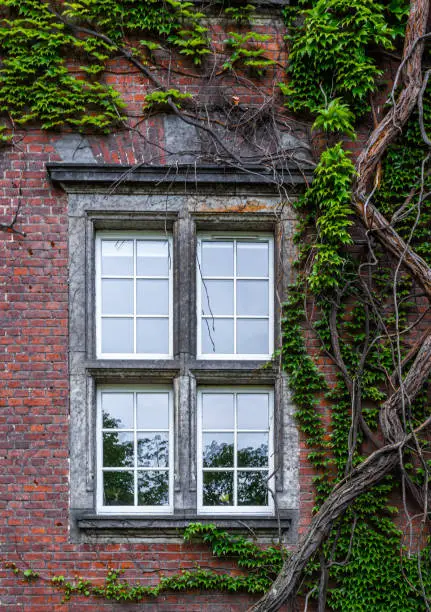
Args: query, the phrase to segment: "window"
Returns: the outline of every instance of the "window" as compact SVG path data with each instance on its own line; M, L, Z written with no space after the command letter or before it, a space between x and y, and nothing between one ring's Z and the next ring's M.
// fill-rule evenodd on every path
M212 388L200 390L198 396L198 507L200 511L207 513L243 512L256 514L273 512L273 500L270 492L273 488L273 445L272 441L273 429L273 391L253 388L243 389L233 388L229 389Z
M259 236L223 237L215 235L202 235L198 242L197 288L198 334L198 357L204 359L269 359L273 351L273 311L274 307L273 292L273 241L271 236Z
M244 523L270 537L279 528L286 534L298 516L298 479L299 441L285 376L269 359L279 345L280 315L278 296L282 299L291 276L293 214L287 203L281 210L279 191L262 183L265 170L258 174L207 168L178 169L175 182L164 167L135 167L124 182L124 168L58 164L49 171L69 193L69 370L70 400L70 537L80 543L99 536L122 540L126 537L174 538L189 521L213 522L229 529L244 530ZM100 183L109 188L98 194Z
M172 356L172 282L171 239L158 234L128 233L109 233L98 234L96 245L96 271L97 353L99 357L122 358L159 358Z
M172 392L167 389L142 387L102 386L98 390L97 438L98 488L98 511L108 513L125 513L145 511L154 513L172 511L173 500L172 441Z

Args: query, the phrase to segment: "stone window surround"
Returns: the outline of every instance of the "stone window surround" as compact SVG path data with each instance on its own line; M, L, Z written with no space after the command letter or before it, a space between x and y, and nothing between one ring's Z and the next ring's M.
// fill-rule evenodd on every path
M261 535L281 533L287 541L294 542L298 515L298 436L293 417L293 409L284 374L276 367L262 368L263 362L237 361L198 361L195 356L196 338L196 313L195 308L196 280L195 263L196 233L200 231L271 231L275 235L277 294L282 296L291 277L288 253L292 248L293 216L289 206L279 207L279 191L259 176L257 181L245 173L222 172L214 170L190 168L174 180L163 171L146 166L112 193L112 181L124 175L124 166L49 164L48 171L53 182L62 186L68 193L69 235L69 319L71 537L75 539L141 537L152 539L178 537L177 530L191 521L215 522L222 527L244 530L244 523ZM95 512L95 385L108 383L153 384L172 384L174 391L175 513L167 516L98 516ZM173 233L177 265L174 269L174 360L95 360L94 286L94 248L95 232L100 229L165 229ZM275 397L275 461L276 517L199 516L196 511L196 407L197 385L272 385ZM302 173L290 176L289 183L302 183ZM280 330L279 309L276 305L275 330ZM279 346L279 333L276 332L275 347ZM251 196L253 204L247 209L247 201Z

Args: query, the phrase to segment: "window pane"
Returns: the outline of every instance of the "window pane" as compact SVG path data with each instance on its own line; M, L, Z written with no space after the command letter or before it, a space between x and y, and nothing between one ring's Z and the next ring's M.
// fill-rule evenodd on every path
M169 280L137 280L137 314L149 314L168 315L169 311Z
M202 353L215 354L232 354L234 350L234 326L233 319L219 319L207 318L201 320L202 332Z
M154 319L146 318L137 320L137 353L153 353L168 354L169 350L169 330L168 319Z
M138 433L137 440L137 457L138 467L168 467L168 456L169 452L168 433L158 432L153 433Z
M167 240L137 240L137 274L143 276L168 276L169 270L169 245Z
M133 275L133 240L102 240L101 251L102 249L102 274L105 275L121 276L128 275Z
M269 246L267 242L237 242L237 275L241 277L267 277L269 270Z
M237 440L238 455L237 459L239 467L266 467L268 464L268 435L263 433L238 433Z
M102 321L102 353L133 353L133 319L126 318L122 319L108 318L104 318Z
M137 429L153 429L151 430L165 429L169 428L169 393L137 393Z
M239 429L268 429L269 425L269 398L268 394L262 393L240 393L237 397L237 408L238 412L237 419Z
M269 328L268 320L238 319L237 324L237 354L268 354L269 349L268 326Z
M134 310L133 295L133 280L102 279L102 314L129 314L133 315Z
M234 463L234 440L233 433L229 434L223 433L208 433L203 435L203 467L233 467Z
M103 478L104 505L113 506L134 506L134 477L133 472L104 472Z
M145 505L152 506L154 505L161 506L169 504L169 475L167 471L160 472L156 471L142 471L138 473L138 505Z
M114 432L110 433L103 433L103 467L133 467L134 463L134 452L133 433L127 433Z
M228 506L233 505L234 501L233 496L233 472L204 472L203 477L203 504L207 506Z
M207 280L201 283L201 298L203 315L233 315L234 305L234 285L233 281L215 280Z
M201 273L204 277L211 276L233 276L234 268L233 241L203 241L201 248Z
M202 393L202 425L203 429L234 429L234 398L233 394L226 393L222 394L216 393Z
M237 281L237 315L267 316L269 303L268 281Z
M133 393L109 393L103 392L102 397L103 425L104 428L112 428L133 429Z
M263 471L257 472L246 472L238 472L238 505L264 506L268 505L268 490L267 483L268 473Z

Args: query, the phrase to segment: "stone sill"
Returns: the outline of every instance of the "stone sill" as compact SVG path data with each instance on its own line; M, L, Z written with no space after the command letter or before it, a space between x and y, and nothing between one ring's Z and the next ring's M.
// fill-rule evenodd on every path
M82 513L76 516L76 524L80 532L84 534L120 538L137 537L155 539L181 539L183 530L191 523L214 524L221 529L225 529L236 534L255 537L259 539L263 538L267 541L279 541L279 535L284 543L292 543L295 522L297 511L282 511L279 520L273 517L238 515L240 516L212 515L213 516L191 514L150 516L147 518L141 515L133 515L126 517L122 515L117 516L97 515L93 513Z

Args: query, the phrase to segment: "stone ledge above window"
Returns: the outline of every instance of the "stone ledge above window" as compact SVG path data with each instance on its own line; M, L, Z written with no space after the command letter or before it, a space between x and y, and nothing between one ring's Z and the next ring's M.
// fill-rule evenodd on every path
M180 164L176 166L157 166L145 165L138 167L114 164L68 163L50 163L46 165L48 174L53 183L61 186L67 193L113 193L137 193L141 190L147 193L150 187L152 193L174 192L176 190L204 193L240 193L244 192L273 193L280 188L304 186L312 181L313 167L306 165L302 166L297 163L279 170L262 166L245 166L241 169L224 166L208 165Z
M180 360L135 360L131 361L121 360L100 360L85 361L85 370L98 383L124 383L143 382L147 383L168 382L185 373ZM272 384L280 375L279 369L271 363L266 363L259 361L218 361L190 360L187 364L187 372L191 373L199 384L214 384L218 385L235 384L255 385Z

